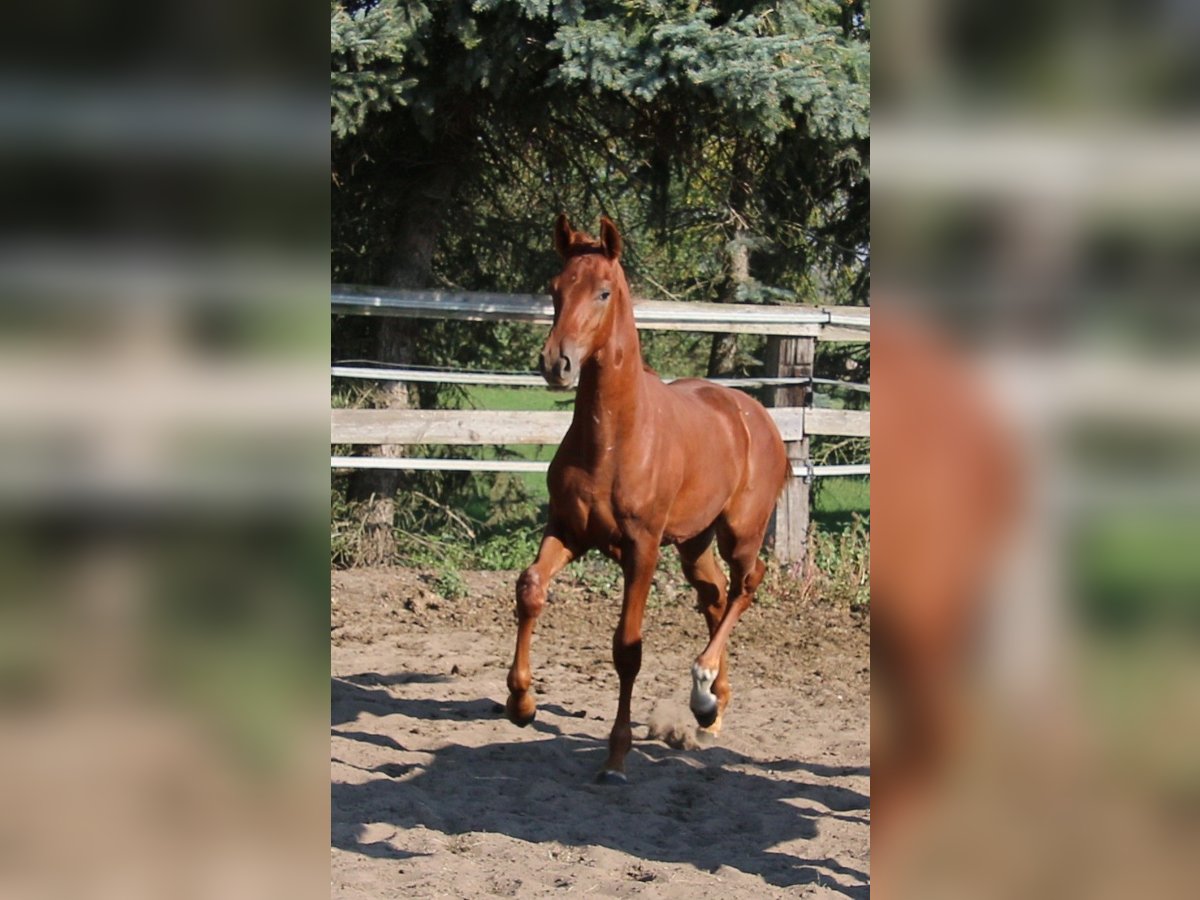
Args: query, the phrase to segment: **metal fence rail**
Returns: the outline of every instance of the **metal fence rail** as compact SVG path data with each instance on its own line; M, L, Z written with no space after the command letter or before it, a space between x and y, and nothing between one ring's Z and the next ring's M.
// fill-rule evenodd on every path
M455 370L431 367L414 367L396 368L383 365L343 365L331 365L331 377L364 380L465 384L487 386L511 386L549 388L542 376L534 372L504 372L477 370ZM805 377L730 377L708 379L715 383L735 388L799 385L812 384L866 393L870 392L870 385L825 378ZM668 384L680 378L663 376L662 380Z

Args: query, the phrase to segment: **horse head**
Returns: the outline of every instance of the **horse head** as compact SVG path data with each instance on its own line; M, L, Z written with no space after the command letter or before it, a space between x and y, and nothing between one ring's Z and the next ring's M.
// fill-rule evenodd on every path
M577 384L582 368L600 352L612 336L619 311L629 305L629 289L619 261L622 247L622 239L614 223L604 215L600 220L600 240L573 230L565 214L560 214L555 221L555 245L565 267L549 284L554 306L554 323L541 353L541 373L551 387L572 388Z

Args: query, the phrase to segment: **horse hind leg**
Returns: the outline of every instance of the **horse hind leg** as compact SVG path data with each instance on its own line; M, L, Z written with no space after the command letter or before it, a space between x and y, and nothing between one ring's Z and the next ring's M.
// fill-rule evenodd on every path
M709 699L727 664L727 650L729 638L739 618L751 604L755 592L765 576L765 566L758 556L766 526L747 538L737 539L729 532L717 534L723 556L729 561L731 571L729 598L715 627L710 629L710 642L692 665L692 711L702 727L717 719ZM721 710L718 699L717 713Z
M727 579L714 553L712 545L712 533L708 532L698 538L680 545L679 550L684 576L696 591L698 610L704 615L711 640L723 616L727 603ZM723 714L731 700L732 692L728 678L728 653L722 652L717 673L711 680L705 679L699 683L694 682L690 705L703 733L711 738L720 734Z

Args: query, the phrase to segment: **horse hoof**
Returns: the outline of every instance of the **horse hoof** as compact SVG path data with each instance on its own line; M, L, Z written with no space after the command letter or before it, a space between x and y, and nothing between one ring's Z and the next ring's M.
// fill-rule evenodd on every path
M595 780L597 784L613 786L614 785L624 785L628 783L628 779L624 773L613 770L603 770L597 776Z
M715 721L708 726L698 727L696 733L696 738L699 743L704 744L712 744L717 742L721 731L721 718L719 714Z
M510 722L520 727L524 728L533 722L536 716L537 709L536 704L531 701L527 703L516 702L510 697L506 705L506 715Z
M715 702L711 709L700 711L693 709L692 712L699 726L703 729L711 728L717 720L719 713L719 709Z

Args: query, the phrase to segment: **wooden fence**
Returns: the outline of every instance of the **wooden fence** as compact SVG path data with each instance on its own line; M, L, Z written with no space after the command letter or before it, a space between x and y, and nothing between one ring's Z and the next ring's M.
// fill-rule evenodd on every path
M816 341L869 342L871 313L867 308L758 306L638 301L634 314L641 329L768 335L765 378L727 380L733 387L765 387L770 411L786 444L794 475L777 504L774 526L774 552L783 562L803 559L807 542L811 478L824 475L868 474L868 465L812 466L809 454L810 436L869 436L869 412L814 408L813 383L835 383L812 377ZM340 409L331 412L331 444L372 445L462 445L559 444L570 423L570 412L463 410L376 410ZM483 321L513 321L549 325L554 313L548 296L436 291L411 291L335 286L330 296L333 314L379 315ZM332 468L383 468L417 470L545 471L549 463L523 460L457 460L404 457L353 457L331 456ZM339 377L488 384L539 384L535 375L337 366L330 373Z

